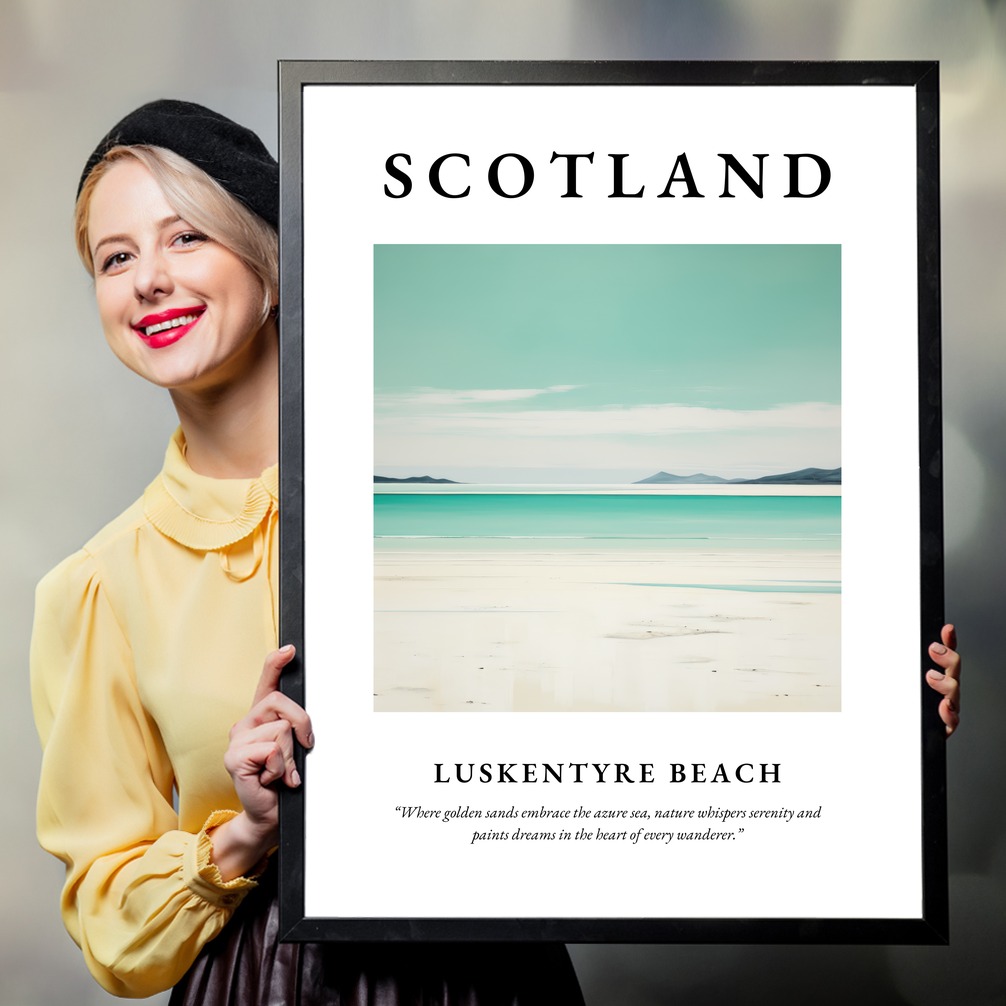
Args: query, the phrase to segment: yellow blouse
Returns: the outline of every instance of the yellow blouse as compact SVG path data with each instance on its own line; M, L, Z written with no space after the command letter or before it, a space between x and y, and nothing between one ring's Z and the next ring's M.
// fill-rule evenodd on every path
M138 502L45 577L38 586L31 654L32 695L36 722L44 750L37 814L39 843L67 865L61 901L64 921L96 980L113 995L143 997L167 989L181 979L204 944L217 935L255 881L243 877L225 883L209 858L211 846L206 830L236 814L241 807L223 762L230 727L248 712L265 655L276 646L278 571L278 470L274 465L255 480L218 480L194 474L184 459L184 440L179 429L170 441L163 469Z

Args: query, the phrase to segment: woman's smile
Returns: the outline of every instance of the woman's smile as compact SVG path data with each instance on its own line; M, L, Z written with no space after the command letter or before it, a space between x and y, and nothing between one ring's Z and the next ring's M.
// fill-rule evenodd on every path
M161 348L176 342L185 336L191 330L206 309L204 305L194 307L170 309L156 314L147 315L133 326L134 331L152 348Z

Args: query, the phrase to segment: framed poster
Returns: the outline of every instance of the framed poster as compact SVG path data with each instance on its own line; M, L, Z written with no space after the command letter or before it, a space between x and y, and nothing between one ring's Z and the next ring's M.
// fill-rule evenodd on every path
M834 942L944 942L947 932L943 727L923 675L942 621L939 365L938 74L935 64L281 63L282 639L299 647L284 688L311 712L318 744L300 763L304 789L282 795L281 920L288 939Z

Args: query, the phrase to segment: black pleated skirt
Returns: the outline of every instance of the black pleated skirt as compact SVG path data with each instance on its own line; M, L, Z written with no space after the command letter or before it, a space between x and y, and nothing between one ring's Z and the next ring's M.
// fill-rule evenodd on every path
M278 916L274 872L270 869L258 888L248 895L220 936L206 945L183 980L173 990L169 1006L584 1006L580 987L564 944L434 943L278 943Z

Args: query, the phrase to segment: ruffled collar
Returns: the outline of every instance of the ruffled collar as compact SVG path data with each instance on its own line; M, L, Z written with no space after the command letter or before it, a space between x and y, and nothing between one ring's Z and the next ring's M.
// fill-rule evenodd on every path
M146 490L143 499L145 517L161 532L186 547L200 551L213 551L226 548L251 534L260 524L271 508L275 509L278 502L278 465L267 468L258 479L215 479L195 473L186 462L184 437L179 426L169 442L162 471Z

